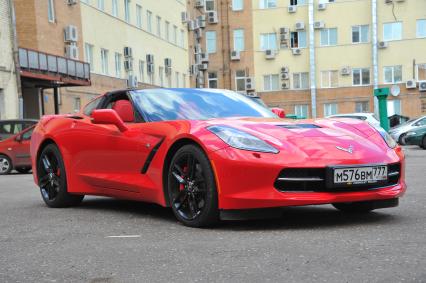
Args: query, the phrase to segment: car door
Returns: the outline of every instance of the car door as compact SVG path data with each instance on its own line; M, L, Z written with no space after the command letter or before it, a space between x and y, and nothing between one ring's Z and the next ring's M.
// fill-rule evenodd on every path
M14 166L30 166L31 164L30 151L30 141L32 133L34 129L34 127L33 127L26 130L21 133L15 138L15 142L13 146L12 145L12 150L14 157L15 162Z

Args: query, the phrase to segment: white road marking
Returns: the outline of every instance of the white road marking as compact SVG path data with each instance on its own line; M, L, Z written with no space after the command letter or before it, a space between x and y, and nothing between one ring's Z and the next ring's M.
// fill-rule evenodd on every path
M142 236L140 235L117 235L113 236L108 236L105 238L138 238Z

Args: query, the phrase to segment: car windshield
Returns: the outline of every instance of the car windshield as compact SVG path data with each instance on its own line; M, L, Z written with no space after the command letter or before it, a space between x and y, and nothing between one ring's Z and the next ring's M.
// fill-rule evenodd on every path
M129 92L136 107L144 117L146 121L188 120L202 120L216 118L241 117L275 117L277 116L264 107L241 94L232 91L211 89L146 89L144 90L137 90Z
M258 104L263 106L267 108L268 107L260 97L249 97L250 99Z

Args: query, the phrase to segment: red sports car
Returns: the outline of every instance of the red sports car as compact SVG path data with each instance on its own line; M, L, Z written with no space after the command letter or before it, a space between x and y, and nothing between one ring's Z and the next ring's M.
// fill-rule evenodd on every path
M30 147L30 142L31 136L35 126L32 126L4 140L0 141L0 175L5 175L10 173L14 169L21 173L26 173L31 170Z
M85 195L97 195L151 202L171 207L177 219L186 225L196 227L211 225L221 219L234 219L244 212L254 214L281 207L332 203L339 210L367 212L377 208L398 206L398 200L406 190L404 178L404 156L401 149L386 132L377 130L365 122L352 119L287 120L279 119L270 110L235 92L224 90L202 89L147 89L114 91L101 96L92 101L77 115L44 116L36 127L31 142L31 151L35 183L40 187L42 198L49 207L61 207L79 204Z

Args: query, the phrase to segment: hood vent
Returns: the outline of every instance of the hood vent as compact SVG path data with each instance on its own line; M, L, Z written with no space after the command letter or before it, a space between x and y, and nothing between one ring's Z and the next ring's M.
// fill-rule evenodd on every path
M278 125L276 126L288 129L308 129L321 128L320 126L313 124L287 124L285 125Z

